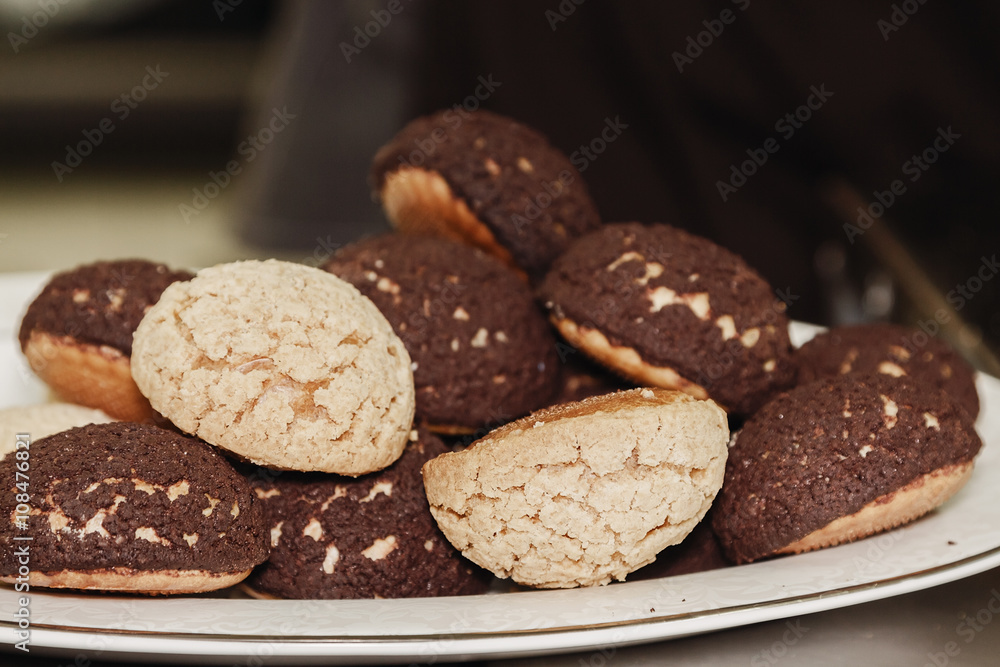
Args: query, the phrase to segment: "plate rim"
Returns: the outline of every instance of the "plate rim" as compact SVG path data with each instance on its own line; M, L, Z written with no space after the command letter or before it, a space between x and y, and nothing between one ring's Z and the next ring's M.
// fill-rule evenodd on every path
M522 657L668 640L867 603L948 583L1000 566L1000 544L983 551L931 567L834 588L723 607L597 623L508 630L411 634L293 636L136 630L32 623L31 647L40 651L80 650L82 637L97 637L110 640L100 653L147 657L168 653L205 659L230 657L251 646L270 645L272 650L267 659L277 664L285 660L312 657L340 660L414 658L419 660L438 659ZM49 272L0 273L0 284L13 284L24 295L36 292ZM811 323L792 322L800 341L824 329ZM16 623L0 618L0 634L14 636ZM1000 380L978 371L977 382L992 384L1000 391ZM17 300L12 293L3 304L12 304ZM4 651L13 651L13 641L4 644ZM509 646L511 637L520 640L518 646ZM13 589L6 585L0 592L13 594ZM433 652L412 650L433 646ZM8 333L12 330L4 323L0 329ZM238 603L251 603L255 600L232 600ZM627 637L612 637L624 630ZM672 576L648 581L665 581Z
M100 654L116 654L118 658L164 655L159 643L169 644L172 654L207 659L228 659L235 655L245 655L241 649L263 645L283 647L266 656L268 661L277 664L305 657L334 659L336 664L350 664L341 661L376 658L409 659L462 659L471 655L478 659L502 659L626 646L693 636L758 623L823 612L915 592L975 575L1000 565L999 545L987 551L927 569L878 580L825 591L719 609L708 609L672 617L641 618L593 625L510 631L461 633L453 635L384 635L339 637L288 637L264 635L221 635L79 628L40 625L32 627L32 634L38 632L49 641L39 644L32 639L31 645L54 650L77 650L81 644L72 640L82 636L118 639L120 645L101 648ZM672 633L638 633L630 637L605 637L620 629L653 628L664 624L693 623L704 620L717 621ZM512 638L528 641L521 646L488 647ZM734 616L752 615L756 617L736 624L730 622ZM537 640L552 638L566 640L537 646ZM13 623L0 620L0 627L15 628ZM412 650L433 645L434 652ZM583 635L588 641L573 641Z

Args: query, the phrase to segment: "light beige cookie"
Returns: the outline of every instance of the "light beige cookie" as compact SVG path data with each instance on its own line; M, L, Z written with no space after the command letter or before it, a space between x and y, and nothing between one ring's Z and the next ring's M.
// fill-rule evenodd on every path
M466 557L500 577L509 577L521 584L545 588L559 588L608 584L653 561L659 551L682 540L701 521L722 485L729 433L725 412L710 400L699 401L679 391L641 388L606 395L545 409L495 430L463 451L441 455L422 467L430 508L443 533Z
M275 260L238 262L204 269L191 281L171 285L141 322L135 334L132 359L133 378L152 406L182 429L256 464L271 468L329 472L354 476L382 469L397 459L404 449L414 414L414 389L410 359L401 341L375 306L348 283L320 269Z
M17 442L19 434L26 436L28 443L68 429L93 423L107 423L115 420L102 411L74 404L54 402L27 406L10 407L0 410L0 459L17 448Z

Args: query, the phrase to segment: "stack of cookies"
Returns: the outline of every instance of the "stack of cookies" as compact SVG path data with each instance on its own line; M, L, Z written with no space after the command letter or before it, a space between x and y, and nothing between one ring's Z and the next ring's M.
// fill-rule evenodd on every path
M26 358L63 404L0 414L16 432L33 432L30 512L1 530L0 580L14 580L13 534L26 529L35 537L31 585L154 593L199 592L240 583L255 597L366 598L484 593L496 577L539 589L602 585L631 576L661 576L826 547L896 527L938 507L967 481L981 442L972 424L979 407L971 369L942 342L907 346L906 329L887 326L834 329L793 351L785 307L765 279L739 256L705 239L668 224L603 223L570 159L530 128L496 114L476 111L456 120L444 112L416 120L377 152L369 179L396 232L350 243L318 268L274 260L235 262L188 273L143 260L101 262L56 275L27 310L19 336ZM13 492L0 498L0 510L19 517ZM16 451L0 464L15 480ZM434 146L416 157L412 146Z

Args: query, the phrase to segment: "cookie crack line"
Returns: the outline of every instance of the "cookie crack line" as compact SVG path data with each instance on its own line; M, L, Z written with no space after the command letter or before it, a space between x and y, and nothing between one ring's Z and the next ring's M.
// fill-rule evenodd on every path
M214 445L275 468L316 470L347 475L361 475L385 467L401 454L412 418L414 395L403 374L413 376L402 344L378 309L347 283L323 270L289 262L252 260L210 267L169 293L152 307L136 332L142 354L135 360L159 410L169 419L196 433ZM311 447L312 443L334 443L335 447Z

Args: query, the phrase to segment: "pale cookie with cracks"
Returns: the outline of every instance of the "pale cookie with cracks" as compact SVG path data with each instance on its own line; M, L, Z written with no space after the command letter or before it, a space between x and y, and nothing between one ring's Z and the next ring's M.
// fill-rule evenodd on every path
M170 286L136 329L132 376L151 404L178 427L247 460L269 468L329 472L354 476L385 468L400 456L406 443L414 413L414 385L408 352L375 305L348 283L320 269L275 260L238 262L204 269L191 281Z
M600 225L600 217L579 172L566 155L551 145L541 133L507 117L481 110L472 112L445 110L413 120L377 152L372 164L370 180L375 197L380 200L388 218L400 231L437 235L477 246L535 279L540 279L550 264L574 238Z
M726 414L711 401L700 401L680 392L643 387L548 408L494 430L464 451L444 454L423 465L424 482L431 511L446 537L469 559L501 577L509 577L519 584L543 588L562 588L608 584L653 561L660 551L683 540L705 515L722 484L729 434Z
M197 593L229 586L243 579L269 555L267 525L260 506L247 481L213 448L197 439L146 424L115 422L69 429L37 441L0 461L0 474L11 482L9 492L0 496L0 580L12 583L24 574L30 586L158 594ZM18 495L25 490L14 486L19 463L29 462L28 501ZM18 502L28 506L27 513L18 512ZM29 573L23 573L25 546Z
M713 510L713 526L728 557L739 564L785 553L797 553L859 539L910 522L942 504L962 487L968 479L982 443L967 412L940 390L900 377L874 373L821 379L778 396L747 421L730 451L725 484Z
M794 376L785 304L778 299L765 279L737 255L705 239L665 224L613 223L577 239L552 266L538 290L554 325L570 343L608 368L637 383L685 391L697 398L710 397L731 413L750 414L776 392L793 384Z
M165 265L142 260L113 260L84 265L54 275L28 307L22 320L19 335L21 348L31 368L53 391L60 400L102 410L116 419L135 421L153 421L157 418L148 402L135 385L129 368L133 333L147 310L155 303L166 286L176 281L189 279L194 275L186 271L172 271Z

